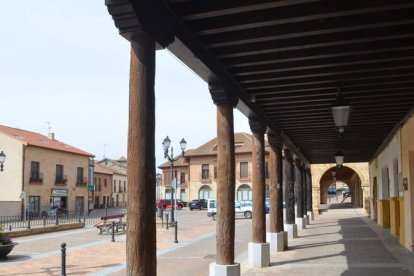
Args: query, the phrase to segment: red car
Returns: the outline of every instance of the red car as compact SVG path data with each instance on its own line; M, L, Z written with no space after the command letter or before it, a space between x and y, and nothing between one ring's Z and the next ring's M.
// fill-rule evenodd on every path
M165 208L163 209L171 208L173 204L172 204L170 199L159 199L161 200L157 200L156 205L157 208ZM177 209L181 210L184 206L184 203L180 200L177 200L176 205ZM174 206L175 208L175 205Z

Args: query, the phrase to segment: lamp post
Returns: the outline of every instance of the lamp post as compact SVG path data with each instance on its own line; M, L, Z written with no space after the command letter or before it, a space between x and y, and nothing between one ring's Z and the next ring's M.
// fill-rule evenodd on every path
M156 190L157 188L156 195L156 199L159 200L160 198L160 188L161 190L160 186L161 188L162 177L160 173L157 173L156 176Z
M162 146L163 144L164 153L164 157L170 161L171 179L171 203L175 202L172 206L171 218L171 222L175 221L173 209L174 209L174 205L176 205L176 198L174 198L173 186L172 183L174 179L173 168L173 163L174 159L173 152L173 147L171 147L170 155L169 153L169 149L171 142L171 141L168 136L163 140ZM180 145L182 152L182 156L184 156L186 145L187 143L184 138L180 141Z
M2 173L4 166L5 165L3 165L5 161L6 156L2 150L0 153L0 170Z
M338 89L338 93L337 97L335 101L331 107L332 114L334 119L336 129L337 129L340 135L342 135L348 123L351 110L352 109L350 105L343 96L340 92L340 89Z

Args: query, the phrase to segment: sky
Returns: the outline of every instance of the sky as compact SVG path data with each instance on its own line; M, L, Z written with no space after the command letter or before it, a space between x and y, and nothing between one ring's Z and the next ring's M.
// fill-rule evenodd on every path
M42 1L29 0L21 1L0 0L2 13L0 20L0 124L40 133L47 135L49 124L57 139L94 154L98 160L106 157L116 159L127 154L128 97L130 43L119 34L104 4L104 0ZM156 52L156 162L157 166L165 161L163 154L162 141L168 135L171 140L175 155L180 152L179 142L183 137L187 142L187 149L197 147L216 136L216 109L211 99L206 83L166 50ZM250 132L247 118L235 109L235 132L243 131Z

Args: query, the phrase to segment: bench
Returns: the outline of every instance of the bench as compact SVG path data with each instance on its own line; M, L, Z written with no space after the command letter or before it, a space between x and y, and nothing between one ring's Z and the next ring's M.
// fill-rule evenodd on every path
M96 224L95 223L95 227L99 229L101 234L105 233L112 234L112 222L114 222L114 227L115 232L119 232L119 230L125 231L126 229L126 222L121 221L123 219L125 215L123 214L118 214L120 215L115 215L100 217L101 221ZM118 221L114 221L115 219L119 219Z

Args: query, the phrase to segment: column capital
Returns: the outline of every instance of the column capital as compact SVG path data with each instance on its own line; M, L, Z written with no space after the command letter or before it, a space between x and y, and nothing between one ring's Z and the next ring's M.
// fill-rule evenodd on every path
M285 148L283 150L284 152L284 156L285 160L289 161L290 162L294 161L293 160L293 158L291 150L287 148Z
M295 161L295 165L298 167L302 167L302 161L298 158L296 158Z
M238 97L228 92L226 92L226 90L220 82L210 82L208 86L212 99L215 105L223 105L228 104L234 107L237 105L238 101Z
M282 148L283 140L280 134L281 133L277 133L268 128L267 130L267 134L268 142L270 146L276 148L276 149L280 149Z
M249 122L250 128L253 133L253 134L257 134L264 135L264 134L266 130L266 126L259 118L255 117L251 117L250 119L249 117Z

